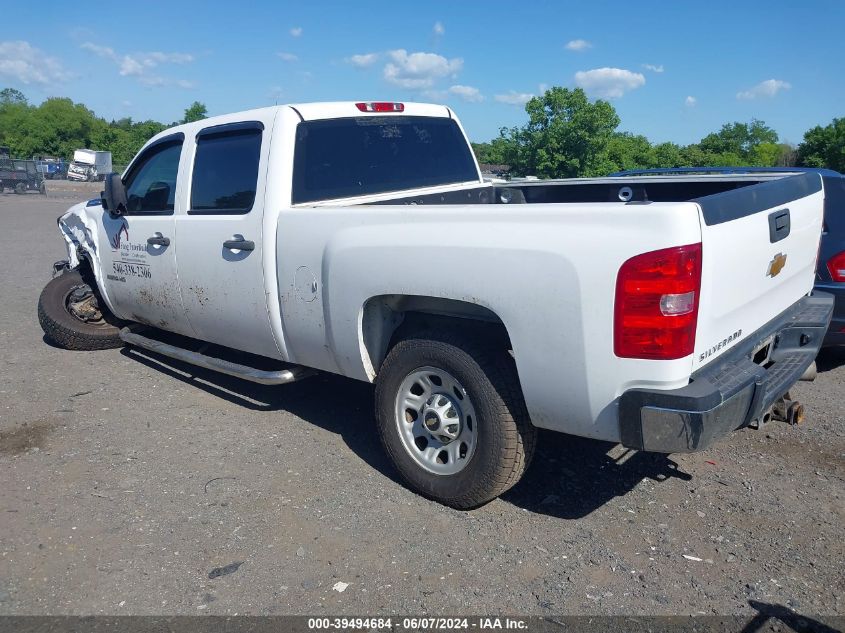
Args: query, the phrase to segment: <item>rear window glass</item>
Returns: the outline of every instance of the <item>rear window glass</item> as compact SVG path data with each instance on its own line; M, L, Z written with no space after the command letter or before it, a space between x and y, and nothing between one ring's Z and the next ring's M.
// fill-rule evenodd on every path
M244 213L251 209L255 200L262 133L260 129L241 130L203 135L198 138L193 173L191 192L191 213Z
M455 121L449 118L390 116L386 117L361 117L303 122L297 126L292 198L293 203L298 203L357 196L478 180L478 175L469 146Z

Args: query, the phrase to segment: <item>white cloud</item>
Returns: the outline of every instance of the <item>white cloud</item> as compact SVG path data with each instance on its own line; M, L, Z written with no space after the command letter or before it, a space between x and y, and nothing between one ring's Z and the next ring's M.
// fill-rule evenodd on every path
M71 73L65 69L59 60L32 46L26 41L20 40L16 41L0 41L0 77L15 80L25 85L34 84L48 85L67 80L71 77Z
M657 73L664 73L664 65L643 64L642 67L647 70Z
M538 86L538 90L541 95L548 91L550 86L548 84L544 83L540 83Z
M297 27L293 27L289 29L289 33L292 37L297 38L301 36L303 32L303 28L298 26Z
M123 74L136 74L138 68L153 68L161 64L185 64L192 63L196 58L194 54L175 52L170 53L158 51L135 53L127 55L119 55L113 48L88 42L81 44L82 49L87 50L100 57L112 60L125 66L128 72Z
M457 96L467 102L480 102L485 99L478 88L464 85L457 84L449 87L449 93Z
M119 61L119 74L122 76L142 76L144 73L146 68L144 64L140 61L131 56L127 55Z
M445 33L445 28L441 21L436 21L433 27L433 32L435 36L443 36Z
M294 62L299 60L298 56L294 54L287 52L278 52L277 57L286 62Z
M385 65L383 73L384 77L388 82L403 88L420 90L431 88L438 79L456 75L461 69L464 61L460 58L449 59L434 53L420 52L408 53L404 48L387 52L392 61Z
M763 97L773 97L780 92L791 89L791 85L786 81L774 79L770 79L761 82L748 90L737 93L736 97L740 100L750 100Z
M141 84L150 87L157 87L174 85L186 89L194 87L194 83L184 79L172 79L160 76L150 71L163 64L173 64L182 65L192 63L197 58L190 53L156 51L125 54L118 53L113 48L88 42L84 42L80 47L102 58L110 60L117 66L119 75L136 78Z
M579 52L585 51L593 46L591 42L583 39L576 39L568 42L565 46L567 50Z
M90 42L86 42L81 45L81 49L87 50L101 57L111 59L116 59L117 55L111 47L101 46Z
M517 106L522 106L535 96L529 93L519 93L512 90L505 94L498 94L494 96L494 100L501 103Z
M379 53L368 53L366 54L356 54L346 58L344 61L358 68L366 68L371 66L379 60Z
M688 107L694 107L697 105L697 101L696 97L692 96L687 96L684 101L685 105Z
M610 99L622 97L626 92L641 87L646 83L645 78L642 74L623 69L606 67L587 71L580 71L575 74L575 84L582 88L590 95Z
M162 63L185 64L195 62L195 55L188 53L166 53L156 51L144 54L146 59L157 64Z

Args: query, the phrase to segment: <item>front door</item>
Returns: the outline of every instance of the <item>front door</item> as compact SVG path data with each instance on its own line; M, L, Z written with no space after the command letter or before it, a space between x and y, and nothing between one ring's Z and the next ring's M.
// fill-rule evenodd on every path
M98 240L104 283L115 313L118 317L184 334L191 334L182 304L176 271L174 214L179 198L177 194L179 165L183 144L183 135L177 134L160 140L147 147L133 163L124 180L127 193L127 209L125 215L115 216L103 210Z
M267 120L232 123L205 128L197 133L187 213L176 215L176 237L179 243L179 278L189 322L197 337L202 340L269 357L280 357L270 326L264 287L263 246L264 180L258 176L267 172L270 132L273 121L269 114Z

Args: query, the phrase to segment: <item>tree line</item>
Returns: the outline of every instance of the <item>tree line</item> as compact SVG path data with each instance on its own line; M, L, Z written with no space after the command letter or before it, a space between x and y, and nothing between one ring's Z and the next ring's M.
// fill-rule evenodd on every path
M12 157L29 158L37 156L52 156L70 160L75 149L86 148L111 152L114 165L126 165L149 138L170 126L201 119L207 117L207 108L201 103L195 102L186 109L182 120L167 124L152 120L134 121L129 117L108 121L99 117L84 105L67 98L48 98L39 105L30 104L24 94L16 89L7 88L0 90L0 146L8 146Z
M498 137L486 143L474 143L473 148L480 163L508 166L511 174L555 178L601 176L628 169L711 166L754 166L767 167L786 166L826 167L845 174L845 118L834 119L828 126L816 126L805 133L803 142L796 147L780 141L777 132L759 120L729 123L693 144L682 146L671 142L652 144L645 136L617 131L621 121L613 105L603 100L590 101L582 89L554 87L528 101L524 107L529 120L521 126L501 129Z
M544 177L602 176L623 169L708 166L796 166L825 167L845 173L845 117L835 119L826 126L817 126L807 131L797 148L780 141L777 132L761 121L728 123L696 143L684 146L669 142L653 144L644 136L618 131L620 119L613 105L603 100L590 101L582 89L553 88L527 102L525 109L528 119L524 125L501 129L498 137L486 143L472 143L479 163L509 165L511 174ZM114 165L127 164L149 138L172 125L199 120L207 116L206 106L196 101L186 109L182 120L166 124L154 120L134 121L129 117L107 121L83 105L66 98L48 98L39 105L30 104L25 95L16 89L0 89L0 146L8 146L14 157L55 156L70 160L75 149L84 148L112 151Z

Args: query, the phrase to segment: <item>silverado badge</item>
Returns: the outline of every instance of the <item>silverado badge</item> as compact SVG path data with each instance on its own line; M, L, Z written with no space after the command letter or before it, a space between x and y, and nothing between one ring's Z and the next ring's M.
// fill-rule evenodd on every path
M773 278L779 274L786 264L787 256L781 253L776 254L769 264L768 268L767 275Z

